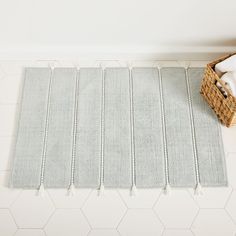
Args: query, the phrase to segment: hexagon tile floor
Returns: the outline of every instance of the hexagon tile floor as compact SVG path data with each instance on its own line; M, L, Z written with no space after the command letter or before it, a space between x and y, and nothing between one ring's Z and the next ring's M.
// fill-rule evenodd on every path
M104 196L98 197L96 191L88 190L76 190L75 196L70 197L66 196L66 190L48 190L43 197L36 196L35 191L27 190L14 190L6 187L10 170L15 137L15 119L18 113L18 96L21 86L22 70L23 66L48 65L49 61L0 61L0 236L82 236L86 235L93 236L141 236L145 235L166 236L236 236L236 147L235 143L236 137L236 127L228 129L222 126L229 181L229 188L215 188L203 189L204 193L202 196L195 196L192 189L178 190L172 190L171 195L164 195L161 190L138 190L137 196L129 197L129 190L105 190ZM166 66L179 66L185 62L160 62ZM59 66L74 66L73 62L57 62ZM206 62L190 62L190 66L204 66ZM115 64L107 62L109 66Z

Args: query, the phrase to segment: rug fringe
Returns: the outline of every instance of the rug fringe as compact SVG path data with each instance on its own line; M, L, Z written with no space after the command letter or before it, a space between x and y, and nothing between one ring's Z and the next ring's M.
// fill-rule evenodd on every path
M130 196L136 196L137 194L137 190L136 185L133 185L130 190Z
M200 183L197 183L195 190L195 195L203 195L203 192L202 187Z
M45 193L45 189L43 184L42 183L37 191L36 195L37 193L37 197L38 196L44 197Z
M69 188L67 194L67 196L72 196L70 197L75 196L75 187L73 183L72 183Z
M164 194L166 195L170 195L171 193L171 187L169 183L167 183L164 189Z
M99 188L98 191L98 196L102 196L104 193L105 187L104 189L104 184L102 183Z

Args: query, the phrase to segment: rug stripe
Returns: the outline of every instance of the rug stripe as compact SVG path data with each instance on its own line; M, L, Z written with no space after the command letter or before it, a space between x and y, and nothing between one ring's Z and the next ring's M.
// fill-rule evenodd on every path
M160 114L161 110L159 95L159 84L158 69L152 68L134 68L132 71L133 81L133 85L134 117L135 151L136 173L136 183L137 187L162 187L165 185L164 170L164 152L162 142L162 123Z
M169 171L168 151L167 147L167 143L166 126L165 107L163 96L163 84L162 79L161 68L158 68L159 84L159 89L160 107L160 113L162 125L162 138L164 161L164 168L165 182L165 186L164 191L165 189L166 193L170 190L167 189L170 188Z
M133 89L133 77L132 68L129 68L129 90L130 104L129 109L130 107L130 122L131 142L130 151L131 149L131 194L135 194L136 193L132 193L136 187L136 164L135 149L135 145L134 128L134 106Z
M196 186L195 189L199 188L199 185L201 185L200 180L199 169L198 152L197 154L196 140L195 123L193 115L192 98L192 92L190 88L189 73L189 72L188 68L185 68L185 74L187 89L188 98L189 110L190 117L191 131L192 136L193 152L194 157L195 173Z
M110 68L105 70L105 137L104 144L105 142L104 153L104 183L105 187L131 187L131 140L130 117L130 109L129 80L129 72L128 68Z
M47 142L46 147L45 170L44 183L45 187L68 187L70 182L71 166L72 149L73 139L73 116L75 99L74 95L76 86L76 69L72 68L56 68L53 72L51 93L50 104L49 121Z
M187 95L185 73L185 68L164 68L161 70L163 81L163 95L165 106L166 128L167 141L168 153L169 177L170 185L175 187L188 186L195 187L195 175L193 149L189 111L188 97Z
M41 162L40 180L40 184L38 188L39 192L43 190L41 189L44 189L44 177L45 171L46 153L47 141L48 135L49 117L50 106L51 100L51 91L53 75L53 70L52 68L50 79L48 94L47 99L47 106L46 117L44 133L43 142L43 153L41 159L42 159Z
M199 163L200 177L200 181L203 186L222 186L227 185L227 178L225 162L223 147L222 142L220 125L213 112L206 102L202 98L199 93L201 81L203 77L204 69L202 68L189 68L189 78L192 97L194 122L195 126L197 148Z
M12 186L17 187L38 188L40 182L41 164L41 160L43 152L43 145L45 125L46 120L47 102L50 80L51 70L48 68L27 68L25 72L25 77L24 88L23 92L19 125L15 154L14 166L12 174Z
M98 187L99 183L99 165L100 161L101 141L101 110L102 88L102 70L99 68L81 68L79 76L78 105L78 118L77 125L76 148L74 180L75 186L82 187Z
M70 180L70 184L69 191L74 188L74 181L75 163L76 149L77 133L78 115L78 99L79 77L80 71L77 71L76 76L76 80L74 94L74 103L73 120L73 136L72 149L71 166Z

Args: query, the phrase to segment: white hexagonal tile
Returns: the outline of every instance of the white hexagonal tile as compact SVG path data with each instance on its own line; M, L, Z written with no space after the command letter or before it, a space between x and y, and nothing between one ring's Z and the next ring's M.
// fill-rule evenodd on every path
M17 228L17 227L9 211L10 210L4 209L0 209L0 235L5 236L11 236L16 232Z
M178 61L174 60L160 60L162 61L157 61L159 62L155 63L155 65L159 65L161 67L180 67L180 65Z
M235 230L235 226L230 218L225 211L226 210L220 209L201 209L194 222L191 228L195 235L198 236L208 236L212 235L217 236L234 236L236 231Z
M236 147L235 143L236 137L236 127L232 127L228 128L224 126L222 126L222 136L225 150L227 153L230 152L236 152Z
M153 210L147 209L130 209L124 217L119 225L118 230L121 234L123 236L133 236L133 235L138 236L149 235L147 236L161 235L161 234L163 230L163 226L158 219Z
M229 213L234 220L236 224L236 190L234 190L231 195L228 202L227 201L226 209L228 213Z
M72 236L83 236L87 235L90 230L90 227L84 216L81 211L82 210L76 209L58 209L53 215L47 224L45 228L46 235L49 236L63 236L67 235Z
M75 67L79 66L82 67L78 61L74 60L60 60L59 59L58 64L57 66L64 67ZM92 65L91 67L93 67Z
M201 195L196 195L194 194L194 190L189 190L193 198L201 208L224 208L225 205L228 199L228 198L232 191L232 188L230 187L224 187L222 188L203 188L203 194Z
M19 229L14 236L46 236L43 230L39 229Z
M11 208L12 213L19 227L24 228L40 228L44 226L51 215L54 211L54 206L46 191L43 197L41 196L36 196L36 190L23 190L17 199L13 204Z
M17 103L19 100L19 96L22 89L23 79L23 77L19 76L7 76L0 80L0 86L1 90L0 95L0 103Z
M186 60L177 60L178 66L179 67L185 67L183 68L188 67L189 67L191 63L190 61Z
M1 171L0 174L0 208L8 208L19 195L21 191L18 189L13 189L9 188L9 183L8 185L10 174L10 172L8 171Z
M120 236L120 235L116 230L108 229L95 229L91 231L88 235L89 236Z
M0 137L0 163L1 163L0 167L0 171L5 171L10 170L12 163L13 157L12 159L13 149L14 151L15 138L11 137Z
M199 209L197 205L191 197L189 193L187 191L183 190L173 190L171 194L170 195L166 195L162 194L154 208L161 220L167 228L186 228L190 227L191 224Z
M15 124L16 116L17 106L15 105L9 105L11 104L6 105L0 104L0 136L11 136L15 135Z
M119 190L119 194L120 194L122 198L125 202L129 209L130 208L152 208L159 196L162 191L163 190L157 189L138 189L137 192L136 196L130 196L130 192L129 190L121 189L123 190Z
M126 207L123 202L118 193L114 190L105 190L104 195L102 196L97 196L97 191L93 191L87 200L82 208L89 221L93 228L115 228L118 224L125 213L126 211Z
M2 67L0 63L0 81L2 78L3 80L6 75L6 73L4 72Z
M168 229L166 230L165 230L162 236L194 236L192 232L190 230L174 229Z
M206 67L206 65L210 62L208 61L190 61L190 67Z
M91 192L91 190L89 189L75 189L75 194L72 196L68 196L67 194L67 190L63 189L49 189L51 190L47 190L57 209L58 208L81 208L85 201L88 197Z
M1 64L0 65L4 74L9 75L20 75L24 72L23 71L24 66L28 63L25 61L14 61L10 60L12 61L1 61Z
M28 66L35 67L47 67L51 66L58 67L66 67L66 64L65 66L60 63L60 61L56 60L46 60L42 59L44 60L38 60L30 62L27 62L27 66L30 67ZM68 67L68 64L67 65Z
M236 189L236 173L235 169L236 163L236 153L229 153L226 160L227 164L227 169L229 185Z

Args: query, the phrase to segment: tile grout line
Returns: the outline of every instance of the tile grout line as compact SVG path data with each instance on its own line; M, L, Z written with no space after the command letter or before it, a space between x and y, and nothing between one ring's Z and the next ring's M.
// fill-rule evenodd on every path
M230 218L233 223L234 223L234 224L236 228L236 222L233 218L230 213L227 209L227 205L228 205L230 200L232 197L234 190L232 187L231 192L228 197L226 201L223 209Z
M193 218L191 223L189 227L189 229L191 229L197 218L199 216L200 210L202 210L199 206L196 213L196 214Z
M161 111L162 129L163 141L164 151L165 169L165 185L164 189L167 194L170 189L169 170L169 164L168 155L167 144L166 127L165 109L165 106L163 96L163 86L162 79L161 68L158 67L159 83L159 87Z
M44 228L40 230L42 230L44 234L44 236L47 236L47 234Z
M56 203L55 203L53 198L50 193L48 189L46 191L48 196L52 203L55 209L59 209L56 207Z
M119 233L119 229L118 229L121 224L123 220L126 216L128 212L130 209L126 208L124 215L121 217L118 223L114 229L118 231Z
M191 130L192 139L194 158L195 171L196 179L196 185L195 187L196 193L201 193L201 187L200 180L199 167L198 156L196 142L196 136L194 124L193 110L192 105L192 97L190 89L190 85L188 72L188 68L185 68L185 75L187 90L188 99L189 109L190 120Z
M18 193L16 198L8 205L8 208L11 212L11 208L15 203L24 190L25 189L19 189L19 193Z
M232 223L233 223L235 227L236 229L236 221L235 220L228 211L227 209L224 209L225 212L229 217ZM223 210L222 208L221 210Z
M21 228L18 226L20 225L18 225L14 216L10 208L11 207L7 208L7 209L13 220L16 226L17 230L16 231ZM16 232L15 231L15 233L16 233Z
M131 209L128 207L128 205L124 199L123 198L118 188L117 190L115 190L119 196L119 197L124 204L127 209Z
M87 216L82 208L82 207L78 209L74 208L72 209L77 210L79 210L85 219L89 226L90 230L90 232L93 228L90 222L89 221L88 217ZM68 208L67 207L67 209L68 209Z
M163 192L160 192L157 197L157 198L154 202L151 209L153 209L154 211L155 206L156 206L158 201L160 200L162 193Z
M159 221L163 227L163 233L166 229L166 227L164 223L161 219L160 217L154 208L153 208L151 209L150 209L153 213L155 216Z
M231 191L227 199L226 200L225 204L224 205L223 209L228 210L226 209L228 202L229 204L229 202L234 191L234 190L231 186Z
M58 209L54 208L52 212L49 216L48 218L41 228L43 231L45 229L48 224L51 220L52 218L55 214Z

